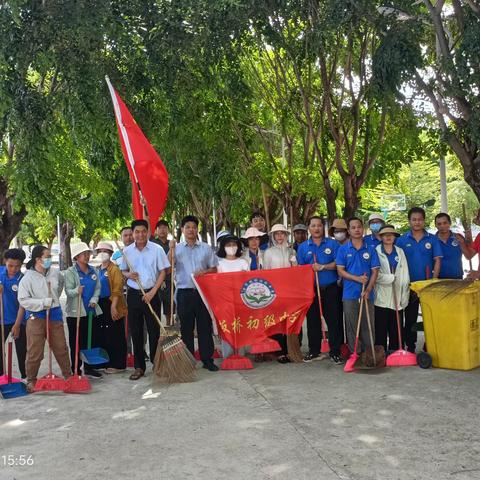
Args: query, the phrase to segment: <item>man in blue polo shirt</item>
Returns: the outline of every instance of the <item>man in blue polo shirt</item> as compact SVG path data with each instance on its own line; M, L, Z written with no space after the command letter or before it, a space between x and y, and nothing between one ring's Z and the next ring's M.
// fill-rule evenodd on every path
M341 319L339 307L339 288L337 282L337 276L335 259L339 246L335 240L325 237L325 227L324 218L317 216L313 216L308 220L309 239L299 245L297 253L297 260L300 265L311 264L313 269L318 275L322 308L328 328L331 360L336 364L343 364L340 354L340 348L342 341ZM309 352L304 361L309 362L320 358L322 334L321 321L317 291L315 288L315 298L307 314L307 320Z
M438 231L436 235L439 240L443 255L441 263L439 278L444 279L463 279L463 273L462 254L468 255L468 248L462 235L451 232L451 217L446 213L438 213L435 218L435 224Z
M15 346L21 378L26 378L25 364L26 352L26 327L25 312L24 308L19 305L18 298L18 284L23 276L21 272L21 267L26 256L23 250L14 248L7 250L4 254L4 266L0 266L0 287L3 304L4 332L4 338L2 338L1 347L2 359L5 352L3 351L6 340L11 331L15 339ZM0 375L4 374L2 361L0 361Z
M343 296L343 302L346 328L349 347L353 352L355 340L357 324L362 293L362 285L364 285L364 309L363 316L365 320L367 307L371 323L371 327L374 331L374 315L373 292L380 265L377 253L374 247L368 246L363 239L363 221L357 217L349 218L347 223L350 240L339 248L336 259L337 270L339 275L344 279ZM371 346L367 321L362 321L360 332L360 338L364 349Z
M425 211L419 207L414 207L409 210L408 215L410 230L397 239L396 245L404 250L409 268L410 280L412 282L434 278L438 278L441 266L441 261L443 253L438 238L425 230ZM411 291L409 303L405 310L405 329L403 338L408 350L414 354L417 337L416 331L412 331L413 327L417 322L419 307L419 299L415 292Z

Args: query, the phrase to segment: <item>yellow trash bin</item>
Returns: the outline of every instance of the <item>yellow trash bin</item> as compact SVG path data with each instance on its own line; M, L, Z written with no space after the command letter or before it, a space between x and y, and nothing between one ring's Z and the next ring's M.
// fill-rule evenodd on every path
M439 281L433 280L413 282L411 288L419 295L424 323L424 330L428 353L431 355L433 367L462 370L469 370L480 366L480 281L474 282L468 286L457 290L459 280L443 281L440 285L430 288L426 288ZM446 294L453 291L454 293Z

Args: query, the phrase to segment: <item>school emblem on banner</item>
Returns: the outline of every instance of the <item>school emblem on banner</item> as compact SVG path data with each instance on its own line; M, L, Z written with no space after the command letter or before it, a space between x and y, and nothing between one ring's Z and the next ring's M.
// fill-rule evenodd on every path
M266 280L259 278L253 278L244 283L241 289L241 298L245 305L251 308L256 309L263 308L269 305L274 301L276 294L272 285Z

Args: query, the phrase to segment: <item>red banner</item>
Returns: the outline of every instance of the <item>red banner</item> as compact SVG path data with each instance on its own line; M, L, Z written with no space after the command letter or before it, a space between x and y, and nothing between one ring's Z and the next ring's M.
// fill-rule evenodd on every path
M278 333L288 334L299 333L305 316L314 298L314 273L310 265L279 269L229 273L206 274L195 278L200 293L207 307L216 320L220 336L235 348L246 346Z

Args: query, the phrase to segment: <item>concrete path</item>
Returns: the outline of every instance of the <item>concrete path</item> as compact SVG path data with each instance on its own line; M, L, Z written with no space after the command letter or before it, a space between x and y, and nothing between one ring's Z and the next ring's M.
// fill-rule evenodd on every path
M367 480L378 479L465 480L480 479L480 424L479 417L480 369L470 372L459 372L435 369L423 370L416 367L383 370L376 373L347 374L327 360L308 364L280 365L272 362L258 365L252 371L211 373L200 369L197 383L165 387L153 393L150 389L151 375L135 383L127 379L128 374L115 375L92 381L94 391L87 395L37 394L22 398L0 401L0 480L113 479L193 479L197 480L258 479L344 479ZM33 466L4 467L4 454L33 456Z

